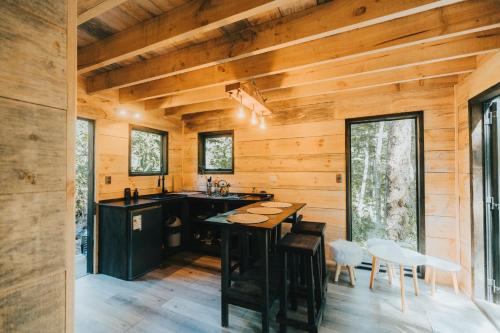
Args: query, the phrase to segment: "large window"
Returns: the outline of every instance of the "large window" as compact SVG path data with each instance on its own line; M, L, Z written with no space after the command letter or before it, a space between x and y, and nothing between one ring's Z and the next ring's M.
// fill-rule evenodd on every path
M234 173L234 162L233 131L220 131L218 132L213 132L199 133L199 174L210 173Z
M348 165L348 184L347 189L349 234L352 241L365 245L367 240L371 238L381 238L393 240L411 249L423 251L424 222L423 217L423 195L422 116L420 112L405 114L347 120Z
M163 173L168 174L167 165L167 148L168 134L169 133L153 129L134 126L130 126L129 157L129 175L133 176L144 175L158 175Z

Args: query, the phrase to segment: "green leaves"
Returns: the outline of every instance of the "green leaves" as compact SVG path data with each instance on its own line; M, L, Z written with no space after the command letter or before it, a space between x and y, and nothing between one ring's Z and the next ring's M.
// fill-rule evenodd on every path
M136 173L156 173L161 172L162 160L162 134L136 130L131 130L131 159L130 157L131 164L131 172Z

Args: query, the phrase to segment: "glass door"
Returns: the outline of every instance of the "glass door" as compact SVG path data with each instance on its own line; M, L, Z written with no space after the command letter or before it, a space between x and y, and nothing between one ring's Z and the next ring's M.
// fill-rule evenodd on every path
M348 174L347 199L348 235L351 240L365 247L367 239L374 238L391 239L408 248L423 252L423 242L418 241L423 238L423 200L421 200L423 191L422 124L422 113L407 114L370 118L347 120L347 158Z
M499 287L500 277L500 225L499 208L500 196L499 169L500 126L500 122L497 115L497 110L499 99L498 97L489 101L484 104L484 125L485 185L485 210L486 228L485 232L486 238L487 280L487 295L488 299L496 303L500 303Z
M75 278L79 278L87 274L93 272L93 258L94 210L94 122L89 120L79 118L76 122L75 163L75 231Z

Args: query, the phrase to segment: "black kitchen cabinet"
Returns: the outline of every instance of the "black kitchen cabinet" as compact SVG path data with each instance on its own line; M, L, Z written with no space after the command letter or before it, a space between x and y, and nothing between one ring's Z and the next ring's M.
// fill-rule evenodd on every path
M156 268L162 263L164 250L164 237L163 212L161 203L152 200L142 199L129 205L122 201L99 203L99 273L126 280L132 280Z

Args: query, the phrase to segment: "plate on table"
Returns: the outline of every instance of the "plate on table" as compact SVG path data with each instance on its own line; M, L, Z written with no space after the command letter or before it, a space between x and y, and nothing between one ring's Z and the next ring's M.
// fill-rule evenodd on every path
M265 207L274 208L284 208L291 207L292 205L291 203L281 202L272 201L269 201L261 203L261 206Z
M278 214L282 212L283 210L278 208L268 207L254 207L252 208L248 208L246 211L249 213L253 214L272 215Z
M228 216L227 220L234 223L249 224L261 223L266 221L270 218L264 215L254 214L241 213L243 214L235 214Z

